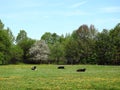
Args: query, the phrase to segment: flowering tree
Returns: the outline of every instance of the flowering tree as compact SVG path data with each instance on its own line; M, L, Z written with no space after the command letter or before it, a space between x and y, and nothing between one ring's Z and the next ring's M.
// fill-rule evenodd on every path
M44 40L39 40L41 41L38 41L30 48L29 53L31 57L31 60L35 63L39 63L44 62L48 60L49 50L48 46L47 45Z

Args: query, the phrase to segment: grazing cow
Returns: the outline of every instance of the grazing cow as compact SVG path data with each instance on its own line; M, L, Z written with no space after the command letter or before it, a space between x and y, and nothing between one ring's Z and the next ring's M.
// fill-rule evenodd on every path
M86 70L86 68L81 68L83 69L78 69L75 71L80 72L85 72Z
M58 69L64 69L64 66L59 66Z
M30 69L33 70L37 70L37 68L38 67L34 66Z

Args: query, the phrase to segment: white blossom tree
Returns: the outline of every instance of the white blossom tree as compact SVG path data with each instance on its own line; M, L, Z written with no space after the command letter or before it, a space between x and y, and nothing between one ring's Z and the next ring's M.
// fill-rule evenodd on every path
M46 62L48 59L49 52L49 48L45 42L44 40L39 40L41 41L38 41L30 48L29 53L31 56L31 60L36 63Z

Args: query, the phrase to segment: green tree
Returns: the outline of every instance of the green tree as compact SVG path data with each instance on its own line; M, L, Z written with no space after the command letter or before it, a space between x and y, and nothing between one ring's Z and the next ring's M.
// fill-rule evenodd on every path
M52 44L53 40L52 42L52 34L50 32L46 32L46 33L42 35L41 40L43 40L47 43L45 44Z
M112 43L110 44L114 44L114 47L116 51L112 53L114 54L113 63L114 64L120 65L120 23L118 23L115 27L115 28L110 31L110 35L112 40Z
M51 34L53 33L47 32L43 35L42 34L41 40L45 40L46 44L51 45L49 44L53 44L59 41L60 41L60 36L55 33Z
M80 63L94 63L96 58L96 55L94 50L95 40L95 36L97 35L97 31L94 26L95 25L91 25L89 28L87 25L81 25L77 30L73 32L73 35L72 35L74 39L78 42L79 46L78 44L78 48L80 52L80 61L79 59Z
M18 43L18 45L23 51L23 62L25 63L29 63L29 59L28 61L29 57L29 50L35 42L35 40L28 38L26 38L22 40Z
M4 64L4 59L5 57L3 52L0 52L0 64Z
M10 53L11 43L11 39L9 38L9 34L7 30L5 29L4 28L4 24L2 24L1 20L0 23L0 55L1 59L0 57L1 64L8 64L8 63L10 59Z
M11 50L11 55L10 53L11 57L10 63L15 64L21 62L22 62L23 50L17 45L12 45Z
M3 30L4 29L4 25L0 19L0 30Z
M8 37L9 37L11 43L14 44L15 40L14 34L13 36L11 29L10 31L10 28L7 28Z
M80 54L81 56L80 52L79 47L78 49L79 45L78 42L72 38L70 38L66 40L65 49L65 56L67 60L67 64L74 64L78 63L78 62L80 59Z
M55 61L57 65L58 64L64 64L65 51L64 48L63 44L59 42L57 42L54 44L49 46L50 50L49 58L50 62L53 61Z
M36 40L30 39L32 38L27 37L27 33L23 30L21 30L19 34L18 32L18 35L16 39L16 42L19 47L23 50L23 62L25 63L29 63L29 59L28 61L29 57L29 50L33 44L34 44Z
M102 31L102 32L97 35L96 40L96 49L97 59L97 63L103 65L107 64L111 64L112 63L113 53L111 53L115 51L114 46L112 43L109 33L109 31L105 29Z
M20 31L17 36L16 41L17 44L23 40L27 38L28 38L27 35L26 31L24 30L20 30Z
M49 58L49 62L53 62L52 63L54 62L58 64L59 64L60 61L60 63L65 61L63 59L64 57L64 52L65 54L64 49L63 43L64 39L64 36L62 35L60 36L55 33L51 34L53 33L47 32L40 38L43 40L45 40L46 43L49 47L50 51Z

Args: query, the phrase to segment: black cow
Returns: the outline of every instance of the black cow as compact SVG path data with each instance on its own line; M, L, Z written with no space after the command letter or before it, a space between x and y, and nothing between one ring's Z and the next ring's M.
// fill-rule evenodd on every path
M80 72L85 72L86 70L86 68L81 68L83 69L78 69L75 71Z
M34 66L30 69L33 70L37 70L37 68L38 67Z
M64 69L64 66L59 66L58 69Z

